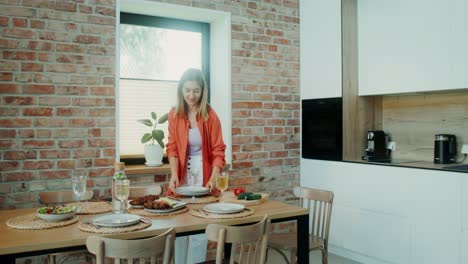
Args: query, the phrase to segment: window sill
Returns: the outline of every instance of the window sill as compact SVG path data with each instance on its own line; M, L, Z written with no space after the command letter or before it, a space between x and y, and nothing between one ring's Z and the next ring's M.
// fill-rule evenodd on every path
M126 175L131 175L152 174L171 174L170 165L165 163L160 166L156 167L149 167L145 165L142 164L138 165L126 165L125 171ZM223 171L230 169L230 164L225 164Z

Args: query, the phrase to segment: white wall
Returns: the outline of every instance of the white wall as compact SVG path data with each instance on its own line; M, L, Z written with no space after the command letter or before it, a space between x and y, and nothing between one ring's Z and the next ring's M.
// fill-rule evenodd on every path
M305 186L330 190L334 192L335 196L331 227L330 248L331 252L365 263L412 263L437 264L444 263L457 264L468 263L468 174L431 170L360 164L355 163L312 160L301 159L301 185Z

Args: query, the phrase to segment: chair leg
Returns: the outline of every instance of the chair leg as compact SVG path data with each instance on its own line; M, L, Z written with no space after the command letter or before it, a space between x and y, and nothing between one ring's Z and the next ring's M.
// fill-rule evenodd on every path
M48 264L55 264L56 262L56 257L53 255L48 255Z
M322 248L321 250L322 256L322 264L328 264L328 254L326 250Z
M289 264L293 263L289 261L287 257L280 249L274 247L270 247L270 246L266 249L269 250L267 249L272 249L278 253L280 254L280 255L287 264Z

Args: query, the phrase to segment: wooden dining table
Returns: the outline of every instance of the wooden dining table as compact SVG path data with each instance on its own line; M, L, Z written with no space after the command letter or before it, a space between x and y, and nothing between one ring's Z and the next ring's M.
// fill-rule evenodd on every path
M308 252L309 244L309 212L307 208L303 208L272 200L268 200L263 203L250 206L255 212L254 214L246 217L225 219L211 219L196 217L187 212L182 214L163 216L151 217L152 225L146 229L124 233L113 234L104 236L122 239L136 239L159 235L169 228L175 228L178 236L185 236L195 234L203 233L207 225L213 223L221 223L227 225L241 225L253 223L261 220L264 215L268 214L272 223L297 220L297 245L298 263L309 263L309 256ZM78 223L63 227L39 230L21 230L8 227L6 223L9 219L17 216L34 213L35 209L32 208L28 209L4 210L0 211L0 263L15 263L16 258L47 254L53 252L59 252L85 248L86 238L91 235L97 235L94 233L84 232L78 229ZM79 215L80 221L97 215Z

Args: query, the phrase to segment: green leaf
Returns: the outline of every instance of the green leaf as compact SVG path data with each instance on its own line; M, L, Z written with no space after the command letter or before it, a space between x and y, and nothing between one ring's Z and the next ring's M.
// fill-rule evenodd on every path
M157 120L157 114L155 112L151 112L151 116L153 120Z
M153 140L153 138L152 134L148 133L145 133L141 139L141 143L143 144L151 140L152 138Z
M162 130L158 129L157 130L153 130L152 133L152 137L156 140L162 140L164 137L164 132Z
M156 140L159 144L161 147L162 148L164 149L164 144L162 140L163 139L156 139Z
M148 119L139 119L141 120L136 120L139 122L147 126L152 127L153 125L152 121Z
M167 121L168 119L168 113L165 114L159 118L158 123L161 124Z

